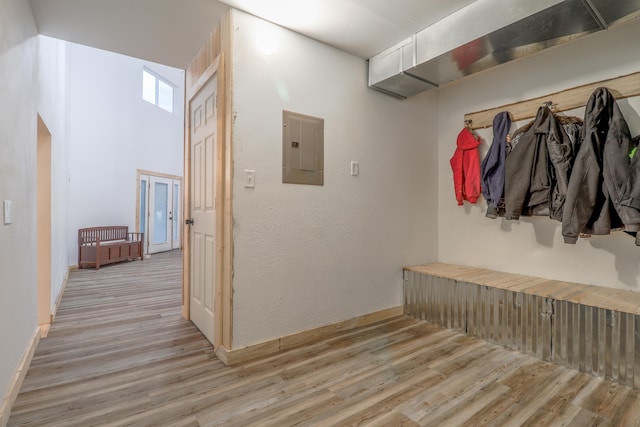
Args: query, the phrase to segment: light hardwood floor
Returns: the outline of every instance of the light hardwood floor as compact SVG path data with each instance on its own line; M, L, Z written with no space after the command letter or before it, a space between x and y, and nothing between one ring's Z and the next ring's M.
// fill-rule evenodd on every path
M41 341L11 415L8 426L279 426L300 425L323 426L451 426L514 425L625 426L640 425L640 396L639 392L407 317L399 317L348 332L337 333L323 341L260 360L229 368L216 359L209 344L191 324L180 318L181 288L180 253L176 251L152 256L149 260L107 266L99 270L73 271L48 338Z

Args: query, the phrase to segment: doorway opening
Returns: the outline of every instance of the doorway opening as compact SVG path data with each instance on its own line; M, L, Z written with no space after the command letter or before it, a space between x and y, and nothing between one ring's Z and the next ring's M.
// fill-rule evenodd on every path
M228 351L232 350L233 259L232 182L233 178L232 141L231 75L232 61L226 61L224 57L230 57L232 49L231 35L233 31L232 13L227 13L186 71L185 146L184 165L184 211L185 215L183 255L183 297L182 316L196 325L213 345L215 352L222 361L226 363Z
M182 222L181 218L182 196L182 177L167 174L138 170L137 185L137 206L136 213L137 231L144 233L144 254L150 254L182 248Z
M39 114L37 120L37 153L36 192L37 196L36 207L36 218L37 226L36 230L37 248L37 291L38 321L41 331L41 336L46 338L51 322L51 142L52 138L50 132Z

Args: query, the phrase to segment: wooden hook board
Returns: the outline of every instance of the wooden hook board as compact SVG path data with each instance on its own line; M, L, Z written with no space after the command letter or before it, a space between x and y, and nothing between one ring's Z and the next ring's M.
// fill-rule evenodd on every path
M538 108L547 102L551 102L556 112L565 111L585 106L592 92L599 87L607 87L612 93L616 99L622 99L640 95L640 72L568 89L543 96L473 113L465 114L464 119L465 123L471 122L471 129L480 129L492 127L494 116L503 111L508 111L511 115L512 121L526 120L535 117Z

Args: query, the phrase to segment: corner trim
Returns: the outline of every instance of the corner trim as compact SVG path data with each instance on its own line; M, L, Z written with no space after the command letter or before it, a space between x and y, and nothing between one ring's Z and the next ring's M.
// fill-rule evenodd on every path
M343 321L279 338L261 343L233 350L230 350L220 345L216 351L216 355L226 366L233 366L245 362L276 354L300 346L318 342L335 333L346 331L403 315L404 313L402 306L398 306Z
M4 397L0 406L0 427L6 427L9 420L11 409L17 397L37 347L41 337L40 327L37 327L34 332L29 344L21 360L9 386L7 393Z
M219 345L217 351L216 349L215 354L218 358L220 360L227 366L230 366L229 361L229 356L230 350L229 350L222 345Z

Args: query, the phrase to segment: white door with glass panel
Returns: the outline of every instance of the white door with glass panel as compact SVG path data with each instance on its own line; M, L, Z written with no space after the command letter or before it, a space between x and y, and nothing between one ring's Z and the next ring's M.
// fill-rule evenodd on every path
M179 180L151 175L140 175L140 221L139 230L145 233L145 253L155 253L180 248L180 234L181 226L180 210L181 184Z

